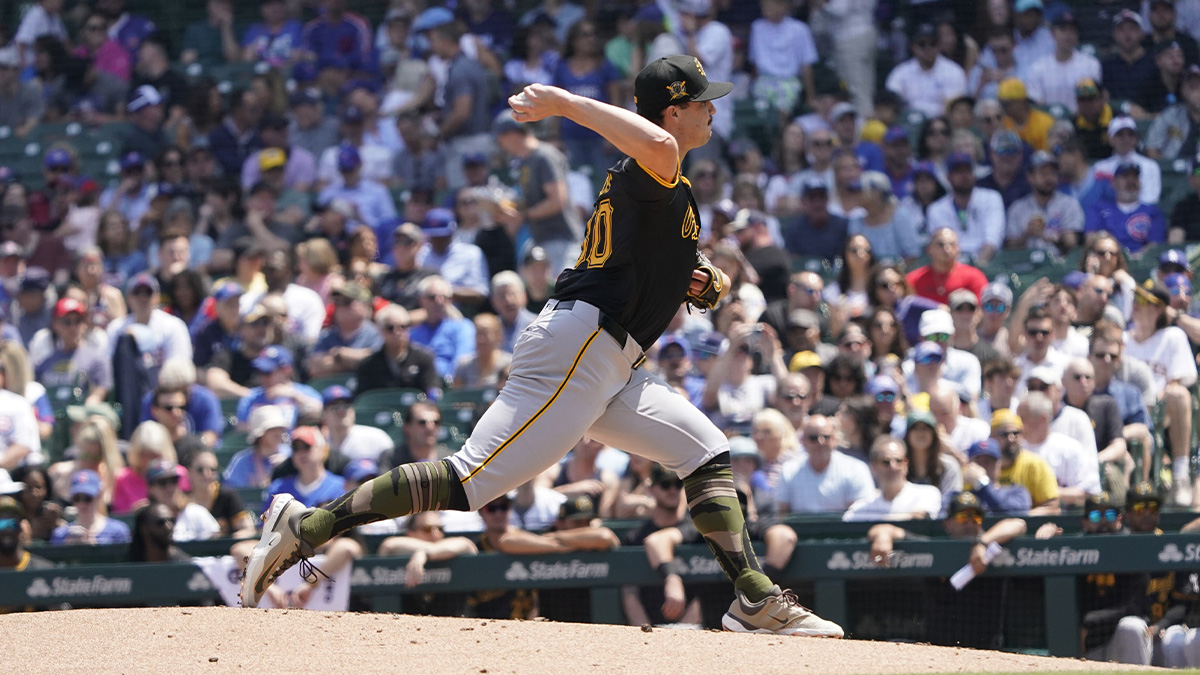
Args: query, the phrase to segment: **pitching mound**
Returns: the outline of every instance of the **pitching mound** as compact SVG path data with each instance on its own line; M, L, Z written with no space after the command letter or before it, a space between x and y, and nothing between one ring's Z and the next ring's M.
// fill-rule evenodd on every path
M250 610L223 608L187 608L81 610L0 616L0 635L5 635L5 662L32 673L135 672L158 673L362 673L366 672L473 673L803 673L808 674L971 673L1129 670L1126 666L930 646L656 629L648 633L634 627L537 622L492 621L381 614L320 613L297 610Z

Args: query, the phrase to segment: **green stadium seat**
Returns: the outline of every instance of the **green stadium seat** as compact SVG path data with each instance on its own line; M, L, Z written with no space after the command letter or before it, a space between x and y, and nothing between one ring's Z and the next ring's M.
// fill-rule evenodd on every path
M236 410L240 399L236 398L224 398L219 400L222 415L225 419L228 426L232 428L236 426L237 422L236 415Z
M307 384L319 392L330 386L339 385L344 386L353 391L356 384L356 379L353 373L342 374L310 378Z
M354 406L356 413L357 423L382 429L388 433L394 440L399 441L403 438L403 411L417 401L426 399L425 394L418 389L391 389L371 390L355 397Z

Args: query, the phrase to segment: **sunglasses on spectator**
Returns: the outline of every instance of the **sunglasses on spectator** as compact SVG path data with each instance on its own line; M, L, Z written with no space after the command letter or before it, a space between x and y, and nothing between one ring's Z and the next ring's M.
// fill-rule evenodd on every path
M1119 515L1116 509L1109 509L1103 510L1095 509L1088 512L1087 515L1088 520L1093 523L1099 523L1103 521L1112 523L1116 521Z
M808 395L804 394L794 393L784 394L782 397L790 402L803 401L807 399Z
M1049 389L1050 385L1046 383L1034 380L1027 383L1027 390L1031 392L1045 392Z
M917 357L914 361L918 364L926 365L940 363L944 360L942 354L933 353L931 354L925 354Z
M186 410L186 404L174 405L170 405L158 404L157 407L163 410L170 412L180 412Z
M1104 250L1096 249L1092 251L1095 255L1106 258L1114 258L1119 253L1115 250Z
M418 530L426 534L431 534L435 532L443 532L443 526L439 525L426 525L418 528Z
M407 329L411 327L411 323L388 323L383 325L384 330L388 332L400 332Z
M658 488L664 490L679 489L683 489L683 480L678 478L673 479L664 479L657 482L655 484Z
M874 324L873 327L880 330L894 330L896 327L896 322L879 322Z
M414 419L411 421L415 424L423 426L438 426L442 422L440 418L426 418L422 419Z
M84 494L76 494L71 497L71 501L74 503L90 503L94 501L94 497Z
M833 143L832 139L822 139L820 140L812 140L810 144L814 147L832 147Z
M163 527L174 524L174 519L170 518L159 518L150 521L151 524L158 526Z
M982 524L983 520L982 514L975 512L964 512L966 511L954 514L953 519L957 524L965 524L969 522L973 522L976 524Z
M983 311L990 313L997 313L997 314L1005 312L1008 308L1006 302L996 301L988 301L983 303Z
M178 477L175 477L158 479L150 483L151 486L158 487L170 487L177 486L180 481Z
M20 520L15 518L6 518L4 519L0 519L0 531L14 529L19 529Z
M414 245L416 242L410 238L404 237L396 237L393 243L396 246L403 246L405 247Z
M866 340L847 340L841 343L840 347L849 348L855 348L864 346L866 344Z
M854 381L855 379L853 375L849 373L835 373L829 376L830 381L836 382L841 381L843 382L848 381Z
M1008 438L1017 437L1023 434L1021 429L1011 429L1009 430L1002 430L997 432L999 437Z
M355 301L351 298L347 297L343 295L335 295L333 298L333 304L337 307L348 307Z
M1043 329L1037 329L1027 328L1026 333L1028 337L1044 338L1050 335L1051 330Z
M880 280L882 281L877 282L876 287L883 290L889 290L899 286L899 281L884 281Z
M972 313L976 310L976 306L973 304L964 302L959 304L953 308L953 312L961 312Z
M77 326L83 323L83 319L78 316L67 316L60 319L60 321L64 326L68 327L72 327Z
M895 392L880 392L875 395L875 401L878 403L894 403L897 396Z
M1148 513L1157 514L1160 510L1160 502L1149 501L1147 502L1141 502L1128 505L1128 510L1133 513L1138 514Z
M491 503L486 505L483 509L486 513L508 512L510 509L510 505L506 502L504 503Z
M805 435L806 440L815 443L822 443L832 439L833 435L831 434L824 434L810 433Z
M901 458L891 457L885 457L874 460L875 464L883 466L901 466L908 462L907 458L899 457Z
M936 333L925 336L929 341L941 344L945 344L949 342L951 336L947 333Z

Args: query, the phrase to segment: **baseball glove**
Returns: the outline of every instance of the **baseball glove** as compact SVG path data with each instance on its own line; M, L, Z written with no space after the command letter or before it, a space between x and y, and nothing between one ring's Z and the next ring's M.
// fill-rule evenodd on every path
M701 253L697 252L697 269L706 271L708 280L704 287L697 292L692 290L690 286L687 295L687 302L692 306L702 310L714 309L720 300L723 290L723 276L719 269Z

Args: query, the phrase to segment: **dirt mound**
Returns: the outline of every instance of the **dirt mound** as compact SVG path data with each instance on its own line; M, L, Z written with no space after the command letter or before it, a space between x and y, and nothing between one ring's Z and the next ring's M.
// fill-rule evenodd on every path
M298 610L248 610L223 607L83 610L0 616L6 663L17 665L21 672L42 673L122 672L127 673L362 673L367 672L472 673L549 673L575 675L583 673L771 673L840 674L1033 672L1129 669L1108 664L919 645L656 629L650 632L623 626L437 618L384 614L321 613Z

